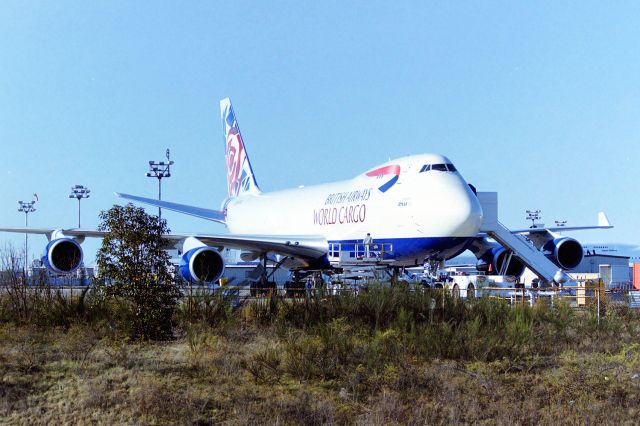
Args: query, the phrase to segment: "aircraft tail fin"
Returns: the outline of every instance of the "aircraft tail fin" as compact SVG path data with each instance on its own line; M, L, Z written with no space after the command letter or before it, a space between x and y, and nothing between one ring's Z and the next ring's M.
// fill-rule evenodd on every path
M248 156L233 108L229 98L225 98L220 101L220 107L226 147L225 154L227 173L227 180L229 197L235 197L245 194L259 194L260 192Z

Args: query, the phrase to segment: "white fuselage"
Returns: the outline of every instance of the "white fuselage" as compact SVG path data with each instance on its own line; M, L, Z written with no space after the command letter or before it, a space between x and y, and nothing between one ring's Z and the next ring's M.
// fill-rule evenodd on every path
M424 154L393 160L350 180L254 195L249 194L226 200L226 223L232 234L312 236L323 236L329 241L345 241L362 240L369 232L375 240L411 241L439 238L468 238L476 236L482 221L482 210L477 198L461 175L457 172L435 170L423 171L425 165L442 164L451 164L447 157L431 154ZM416 253L404 253L412 257ZM425 247L419 246L418 252Z

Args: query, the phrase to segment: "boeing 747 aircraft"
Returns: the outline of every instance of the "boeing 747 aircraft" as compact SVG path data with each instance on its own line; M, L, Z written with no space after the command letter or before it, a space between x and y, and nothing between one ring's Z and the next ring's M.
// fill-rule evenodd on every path
M508 250L496 243L490 242L480 230L483 219L483 210L473 187L469 185L447 157L435 154L423 154L399 158L371 168L349 180L272 192L262 192L259 187L229 98L220 102L226 152L228 198L222 202L221 211L117 193L122 198L155 206L223 224L228 228L229 234L168 235L164 236L182 253L180 271L186 279L203 282L213 282L224 272L224 262L220 252L224 247L244 250L244 258L265 259L267 255L277 255L282 265L291 269L317 269L330 268L333 260L345 260L345 254L355 259L370 261L364 255L373 256L373 260L393 267L420 265L426 260L448 260L470 247L479 259L479 266L493 264L493 271L499 271L511 259L509 272L518 271L522 263L517 257L507 256ZM82 262L81 244L85 237L102 237L101 231L78 229L45 229L1 228L0 231L44 234L50 239L43 256L43 263L50 269L59 273L73 272ZM582 246L572 238L558 238L548 230L528 231L527 238L561 268L575 267L582 258ZM361 242L369 232L375 239L366 252Z

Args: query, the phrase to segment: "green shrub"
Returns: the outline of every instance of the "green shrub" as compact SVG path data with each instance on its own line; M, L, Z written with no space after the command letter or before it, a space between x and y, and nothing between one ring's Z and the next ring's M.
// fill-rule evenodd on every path
M305 380L314 377L325 379L330 379L339 377L345 369L349 368L354 359L359 359L362 352L358 347L350 325L345 318L339 318L327 323L318 325L311 329L308 333L294 332L289 335L285 345L285 369L292 376Z
M170 257L166 250L171 244L161 236L169 232L165 220L146 214L144 209L129 204L125 207L114 205L111 209L100 213L101 223L98 228L105 232L101 246L96 255L96 262L99 268L101 281L99 294L108 299L116 299L129 309L125 329L134 339L167 339L173 336L173 317L181 295L178 284L169 272Z
M533 319L530 307L510 307L501 301L487 298L481 298L472 302L469 309L463 309L452 303L451 317L446 321L436 321L419 325L413 332L409 333L407 346L412 352L431 359L440 358L445 359L490 361L507 357L517 357L522 356L532 337L533 325ZM448 317L445 310L444 317Z
M249 359L241 361L241 367L250 374L255 384L275 384L280 382L283 373L281 355L282 349L278 346L269 346L249 356Z
M234 309L230 300L224 296L224 292L218 291L213 292L206 290L197 289L196 291L188 294L179 305L176 314L176 318L179 324L183 325L197 323L203 323L212 327L223 326L235 318L233 314Z

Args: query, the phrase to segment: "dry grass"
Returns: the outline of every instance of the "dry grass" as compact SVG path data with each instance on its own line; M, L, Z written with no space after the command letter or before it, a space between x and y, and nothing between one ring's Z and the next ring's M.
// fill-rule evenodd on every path
M279 300L234 311L207 308L181 320L174 340L163 342L132 341L103 322L72 322L67 327L35 327L17 323L0 323L0 422L7 424L367 424L440 424L463 423L518 424L593 423L633 423L640 413L640 320L638 313L607 305L599 326L591 309L579 314L563 305L512 309L484 299L467 306L451 300L444 300L446 311L423 311L434 306L427 296L385 292L372 292L362 300L303 301L296 307Z
M94 331L76 329L43 331L22 327L5 326L1 328L0 355L0 417L5 424L89 423L204 424L415 424L481 423L516 424L583 422L631 422L640 412L640 344L631 344L614 353L579 353L569 350L552 357L530 357L516 361L507 359L490 362L416 359L400 352L375 367L346 361L344 368L327 366L346 354L322 353L322 344L315 342L307 354L316 365L291 364L292 349L301 342L289 344L272 329L250 341L233 341L211 329L199 328L196 335L162 343L117 343L105 337L90 344L78 344L78 335L96 336ZM379 346L380 335L360 343Z

